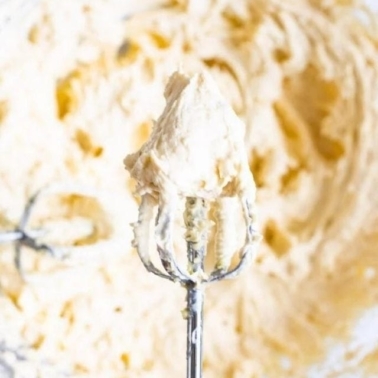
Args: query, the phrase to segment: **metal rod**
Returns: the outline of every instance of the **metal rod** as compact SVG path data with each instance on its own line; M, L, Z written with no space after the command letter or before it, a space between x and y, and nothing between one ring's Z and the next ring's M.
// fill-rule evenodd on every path
M187 301L188 307L187 330L187 378L202 378L202 367L203 345L203 314L204 292L203 287L193 284L187 288Z
M18 230L13 230L15 231L6 231L0 232L0 243L5 243L17 241L21 239L23 239L22 238L24 234L22 231Z
M28 241L33 241L32 248L37 244L34 239L38 238L39 237L45 233L45 231L40 229L32 230L31 230L27 232L21 229L15 229L17 230L7 231L0 231L0 244L5 243L11 242L22 241L25 243L23 244L28 244Z
M203 335L203 315L204 293L204 287L201 280L204 270L204 260L206 252L206 231L203 227L203 220L205 219L207 210L203 200L196 198L187 198L185 217L185 221L187 228L186 236L187 244L188 270L194 279L186 284L187 292L187 378L202 378Z

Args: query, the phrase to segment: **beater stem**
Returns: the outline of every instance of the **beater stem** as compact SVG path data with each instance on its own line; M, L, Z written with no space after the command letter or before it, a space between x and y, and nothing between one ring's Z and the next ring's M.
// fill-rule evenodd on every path
M187 230L186 234L187 248L188 268L192 281L186 282L187 294L187 378L202 378L203 320L204 288L202 282L204 271L204 260L206 252L206 241L207 237L206 220L207 207L203 199L188 197L186 203L186 208L184 217Z
M199 287L195 284L194 284L187 287L187 301L188 307L187 330L187 378L202 378L203 333L203 312L204 292L203 287Z

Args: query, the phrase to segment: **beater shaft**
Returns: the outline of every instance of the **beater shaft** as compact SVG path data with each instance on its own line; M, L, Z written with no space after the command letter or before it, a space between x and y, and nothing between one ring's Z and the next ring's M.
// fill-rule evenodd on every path
M200 279L199 281L193 280L185 285L187 289L187 378L202 378L203 332L203 316L204 288ZM187 230L185 236L187 244L188 270L192 277L201 279L204 273L204 260L206 252L206 241L207 237L206 226L206 216L207 210L204 200L190 197L186 201L186 209L184 217Z
M187 288L187 304L188 308L187 329L187 378L202 378L202 366L203 344L203 314L204 292L203 288L192 285Z

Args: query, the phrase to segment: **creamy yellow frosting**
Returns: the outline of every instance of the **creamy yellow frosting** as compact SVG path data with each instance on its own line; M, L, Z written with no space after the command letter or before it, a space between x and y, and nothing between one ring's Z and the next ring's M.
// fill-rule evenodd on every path
M179 312L185 306L183 289L146 273L131 245L132 231L128 223L136 221L138 206L132 195L136 185L126 174L122 162L125 154L138 150L151 135L152 123L165 109L164 89L172 72L180 69L190 75L203 71L211 75L225 99L245 125L244 146L257 187L258 227L263 236L255 264L238 279L211 285L206 297L204 366L206 377L341 377L351 373L370 378L378 371L376 328L369 330L369 337L357 336L356 326L365 318L377 299L378 197L377 193L378 77L376 23L372 13L352 0L247 0L169 1L67 0L63 2L43 0L28 18L31 25L24 36L16 27L11 40L7 32L0 60L0 229L11 229L18 221L26 200L37 190L48 184L67 181L92 190L57 191L38 202L30 227L52 229L44 238L70 250L64 262L26 250L23 259L28 283L22 282L14 269L12 245L0 245L0 363L14 369L16 377L147 377L184 376L185 367L185 324ZM236 214L224 232L235 237L231 249L239 245L240 220ZM185 247L177 240L177 249Z
M208 199L216 199L222 196L252 196L253 201L255 196L255 188L249 167L243 140L245 128L230 106L222 96L212 78L207 73L199 73L190 77L176 72L171 77L165 90L166 106L162 114L157 121L150 138L139 151L126 157L125 162L126 167L138 182L139 186L138 191L164 197L168 200L171 196L196 197Z

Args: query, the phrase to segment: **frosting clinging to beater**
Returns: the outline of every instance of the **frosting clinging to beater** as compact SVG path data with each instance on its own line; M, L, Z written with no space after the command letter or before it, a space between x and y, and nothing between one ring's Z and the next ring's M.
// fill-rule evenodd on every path
M255 186L249 168L243 140L244 134L244 126L231 107L223 97L209 74L205 73L194 74L190 78L176 71L171 77L165 89L166 106L162 114L157 121L149 140L143 145L139 151L126 157L124 161L126 167L139 184L138 190L142 193L169 195L176 193L181 196L206 198L211 199L221 196L232 196L245 194L254 197Z

